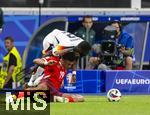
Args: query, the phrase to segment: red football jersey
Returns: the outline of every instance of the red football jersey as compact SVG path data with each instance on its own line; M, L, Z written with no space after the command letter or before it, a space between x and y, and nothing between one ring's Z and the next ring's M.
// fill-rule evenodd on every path
M48 57L44 58L47 62L52 61L50 62L55 62L50 65L45 66L44 71L44 78L48 76L50 76L49 79L50 81L57 90L59 90L63 81L65 76L66 76L67 70L64 68L66 67L64 67L60 64L60 60L59 57Z

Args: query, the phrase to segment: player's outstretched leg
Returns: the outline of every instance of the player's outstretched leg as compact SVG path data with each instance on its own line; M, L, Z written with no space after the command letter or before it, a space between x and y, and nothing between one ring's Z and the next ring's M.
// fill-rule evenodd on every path
M69 102L84 102L84 97L82 95L76 94L69 94L65 93L61 95L63 96L62 97L68 98L69 100Z
M42 77L39 79L39 76L42 76L44 69L43 68L39 66L31 77L28 83L28 86L32 87L33 86L37 86L40 81Z

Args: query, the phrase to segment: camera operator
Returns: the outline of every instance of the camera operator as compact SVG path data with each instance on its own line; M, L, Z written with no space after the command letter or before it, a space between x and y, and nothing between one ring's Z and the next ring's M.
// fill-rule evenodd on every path
M86 68L87 69L100 69L105 70L109 69L108 67L112 68L113 69L112 65L115 65L116 67L115 69L120 69L119 67L125 68L126 70L130 70L132 69L133 55L134 50L133 45L133 39L129 34L122 31L120 22L116 21L115 21L110 24L110 25L105 27L104 32L104 39L100 44L96 44L92 47L94 51L98 54L97 57L90 57L88 65Z
M133 44L133 40L132 36L131 36L127 33L123 32L121 27L121 23L117 21L115 21L111 23L111 26L115 27L117 32L115 39L116 43L118 47L117 50L118 48L117 56L118 58L116 62L118 65L122 65L125 66L126 71L127 70L132 70L133 56L134 51Z

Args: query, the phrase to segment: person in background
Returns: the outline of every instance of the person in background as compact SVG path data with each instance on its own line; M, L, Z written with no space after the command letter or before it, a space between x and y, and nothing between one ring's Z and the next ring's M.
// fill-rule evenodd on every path
M111 22L110 26L111 26L116 29L116 36L114 37L114 41L117 47L116 52L116 56L115 60L113 60L115 65L117 65L117 68L115 69L119 69L123 67L124 67L124 69L128 70L132 70L132 68L134 53L133 40L132 36L127 33L122 31L121 23L117 21L112 21L114 22ZM94 69L98 67L98 68L103 70L104 69L111 69L107 67L108 66L104 64L100 61L102 61L100 56L96 57L90 57L89 62L87 68L88 69ZM99 53L101 53L101 49L96 48L98 47L93 47L93 49L98 50Z
M111 23L111 26L115 27L117 31L117 34L115 40L117 45L121 45L121 46L118 50L118 54L116 55L120 58L117 59L117 64L125 66L125 69L128 70L132 70L133 59L134 53L133 40L132 36L127 33L123 32L121 27L121 23L119 21L115 21Z
M93 21L92 16L84 16L82 22L82 27L81 27L73 33L75 34L75 35L79 37L80 37L86 41L90 43L90 45L93 45L95 42L95 32L92 28L93 24Z
M1 35L3 24L3 12L1 8L0 9L0 33ZM0 88L2 88L4 83L4 79L1 77L0 78ZM0 62L0 75L1 75L1 71L2 65Z
M4 88L12 88L16 85L17 81L18 78L19 80L20 75L16 75L21 71L22 67L22 62L21 57L18 51L14 45L14 39L10 36L9 36L5 38L5 48L6 48L8 52L3 58L3 62L1 72L1 77L3 77L5 79ZM13 87L13 83L15 83L14 85Z
M43 54L48 55L61 57L64 53L71 51L75 52L77 58L76 60L77 62L78 58L85 56L88 54L91 48L90 44L84 40L79 37L75 36L75 35L68 32L56 29L55 29L51 32L44 38L43 43ZM35 74L32 75L30 81L28 82L28 86L34 86L38 84L40 80L39 75L40 77L44 70L43 68L39 66L36 71ZM72 81L74 84L76 77L76 63L74 63L74 66L72 68Z
M95 42L95 37L96 33L95 32L92 28L93 24L93 21L92 16L87 16L89 15L85 16L84 15L82 22L82 27L81 27L73 33L75 34L75 35L79 37L80 37L86 41L92 46ZM85 69L88 58L89 57L86 57L82 59L80 60L79 61L79 68L81 69ZM91 53L90 51L89 56L92 56L92 52ZM81 60L82 60L84 61L82 62Z

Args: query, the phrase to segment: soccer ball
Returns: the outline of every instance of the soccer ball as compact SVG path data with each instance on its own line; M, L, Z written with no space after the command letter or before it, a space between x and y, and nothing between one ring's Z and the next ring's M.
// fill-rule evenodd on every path
M117 89L110 89L107 93L107 95L108 101L113 102L115 101L116 102L120 100L121 98L121 92Z

